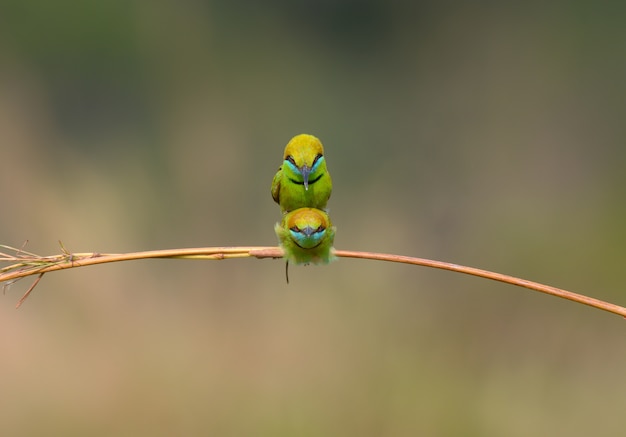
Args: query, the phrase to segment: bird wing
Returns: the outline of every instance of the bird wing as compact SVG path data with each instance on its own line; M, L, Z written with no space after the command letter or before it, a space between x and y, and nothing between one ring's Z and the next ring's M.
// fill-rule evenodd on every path
M280 183L282 176L282 165L278 170L276 174L274 175L271 188L271 192L273 200L277 203L280 204L279 198L280 188Z

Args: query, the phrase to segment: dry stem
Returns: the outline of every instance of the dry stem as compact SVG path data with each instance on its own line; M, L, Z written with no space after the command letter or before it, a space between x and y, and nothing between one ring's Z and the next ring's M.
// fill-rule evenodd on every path
M235 258L255 257L259 259L270 258L282 258L283 252L279 247L220 247L177 249L137 252L124 254L70 253L61 245L63 254L43 257L22 250L0 245L0 247L14 251L14 256L0 252L0 261L13 262L15 263L0 269L0 283L4 283L5 288L14 282L30 275L39 275L35 281L20 300L16 307L20 306L37 284L45 273L53 271L105 263L155 258L194 259L219 260ZM626 308L594 298L535 282L485 270L440 261L388 254L336 250L336 257L357 258L410 264L452 271L511 284L576 302L626 317Z

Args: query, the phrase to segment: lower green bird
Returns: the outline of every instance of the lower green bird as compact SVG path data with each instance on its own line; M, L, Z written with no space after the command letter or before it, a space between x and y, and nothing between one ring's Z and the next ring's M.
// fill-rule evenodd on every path
M336 229L332 224L328 215L324 211L313 208L299 208L284 215L281 222L275 225L275 231L286 260L286 274L288 283L288 268L289 262L296 264L326 264L335 259L333 244Z

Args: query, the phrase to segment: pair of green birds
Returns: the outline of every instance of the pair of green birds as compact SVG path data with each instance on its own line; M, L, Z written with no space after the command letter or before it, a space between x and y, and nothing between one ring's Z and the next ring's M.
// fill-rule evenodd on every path
M283 216L281 222L275 225L275 231L287 262L287 269L290 262L297 264L326 264L335 258L333 246L335 230L326 211L326 206L332 190L332 181L326 165L323 146L319 139L312 135L300 134L291 139L284 150L283 163L273 178L271 192L274 201L280 205Z

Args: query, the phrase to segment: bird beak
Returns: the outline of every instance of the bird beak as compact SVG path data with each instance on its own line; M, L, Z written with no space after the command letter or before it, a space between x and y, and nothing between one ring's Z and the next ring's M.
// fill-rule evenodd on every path
M301 229L301 232L305 234L308 238L309 237L315 233L316 229L309 226L304 227L306 228Z
M303 177L304 186L305 190L308 190L308 184L309 176L311 169L305 163L300 169L300 171Z

